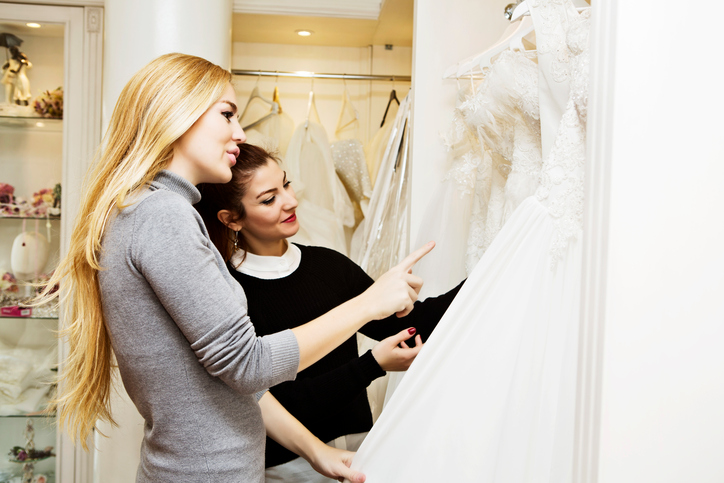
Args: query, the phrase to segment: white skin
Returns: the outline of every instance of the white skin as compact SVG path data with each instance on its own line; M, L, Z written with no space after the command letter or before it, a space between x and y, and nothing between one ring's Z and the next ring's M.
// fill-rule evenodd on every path
M411 311L423 281L410 273L412 266L435 246L430 243L410 254L400 265L392 269L364 293L314 320L293 330L299 349L299 371L311 365L350 337L363 325L370 320L385 318L393 313L403 316ZM246 137L238 122L236 115L237 107L234 89L229 83L222 95L173 145L173 155L166 169L179 175L195 185L201 183L225 183L231 179L231 168L235 163L238 152L237 144L245 142ZM279 404L274 404L273 396L267 395L260 404L264 419L270 435L286 447L310 461L313 467L328 477L340 479L346 478L355 483L364 481L364 475L349 469L352 453L327 446L307 430Z
M299 224L295 213L298 203L291 183L286 174L274 160L270 160L267 164L256 170L249 181L246 192L241 201L246 213L243 220L232 221L237 217L228 210L223 210L218 213L219 220L234 231L239 231L247 243L249 252L256 255L267 256L282 256L288 248L287 238L296 234L299 229ZM411 327L381 341L372 349L372 353L381 368L386 371L404 371L410 366L422 347L420 335L415 336L415 346L409 348L404 341L416 332Z
M174 144L174 150L172 159L166 169L183 177L195 185L201 183L227 183L231 178L231 168L235 163L239 151L237 144L245 142L246 138L236 116L237 108L235 91L229 83L220 99L211 106Z

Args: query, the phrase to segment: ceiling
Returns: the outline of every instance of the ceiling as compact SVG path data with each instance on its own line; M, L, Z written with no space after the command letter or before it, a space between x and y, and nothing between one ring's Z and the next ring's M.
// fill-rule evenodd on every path
M384 0L378 19L374 20L361 18L345 18L321 16L298 16L251 13L233 13L232 36L234 42L243 42L354 47L389 44L400 46L412 46L413 14L414 0ZM308 37L301 37L294 32L301 29L310 30L315 33Z
M42 23L40 28L35 28L27 27L24 22L16 22L4 21L0 23L0 33L10 33L22 38L25 36L48 37L64 37L64 24Z

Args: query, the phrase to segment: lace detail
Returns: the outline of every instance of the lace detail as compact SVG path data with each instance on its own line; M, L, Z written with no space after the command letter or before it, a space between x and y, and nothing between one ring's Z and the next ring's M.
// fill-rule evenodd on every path
M571 240L581 236L584 196L583 178L584 174L586 131L586 114L589 64L588 49L589 13L579 15L571 5L563 11L568 14L570 28L565 36L558 39L568 52L570 88L570 96L559 125L557 134L549 155L545 160L541 174L541 185L536 193L537 198L548 210L553 218L556 231L551 247L552 265L562 258Z
M332 143L331 148L332 155L336 172L346 189L352 201L358 202L371 197L372 192L368 169L365 160L364 152L362 143L356 139L347 139Z
M504 51L487 71L485 78L478 87L475 94L466 98L459 108L459 113L467 127L467 132L475 133L477 148L481 155L476 159L475 195L473 203L467 253L467 269L471 270L496 237L505 222L522 200L536 192L541 167L540 128L537 81L537 66L522 52ZM460 132L459 127L455 127L454 132Z
M447 163L444 180L452 180L455 184L461 197L472 194L475 190L476 183L478 178L478 170L482 161L482 155L475 136L467 127L462 113L458 107L453 114L452 127L448 132L441 135L448 152ZM458 93L464 98L469 92L469 88Z

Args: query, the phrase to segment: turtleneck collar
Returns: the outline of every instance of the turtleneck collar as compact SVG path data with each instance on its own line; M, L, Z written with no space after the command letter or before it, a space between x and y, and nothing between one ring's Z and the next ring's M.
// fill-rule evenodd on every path
M267 280L283 278L291 274L299 267L301 260L301 250L294 244L288 242L288 247L284 254L280 257L272 256L261 256L246 252L246 257L241 265L238 264L245 252L239 250L233 254L230 261L233 268L234 266L238 272L257 278Z
M179 175L167 170L162 170L155 178L151 185L154 189L166 189L182 196L193 205L197 203L201 200L201 195L198 189L189 181Z

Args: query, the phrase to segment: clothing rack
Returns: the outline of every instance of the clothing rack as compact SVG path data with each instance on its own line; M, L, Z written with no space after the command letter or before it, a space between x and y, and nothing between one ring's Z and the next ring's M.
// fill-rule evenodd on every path
M248 76L286 77L308 78L319 79L365 80L374 81L390 81L411 82L411 76L393 75L378 75L356 74L341 74L319 73L301 71L293 72L275 71L253 70L242 70L236 69L231 71L233 75Z

